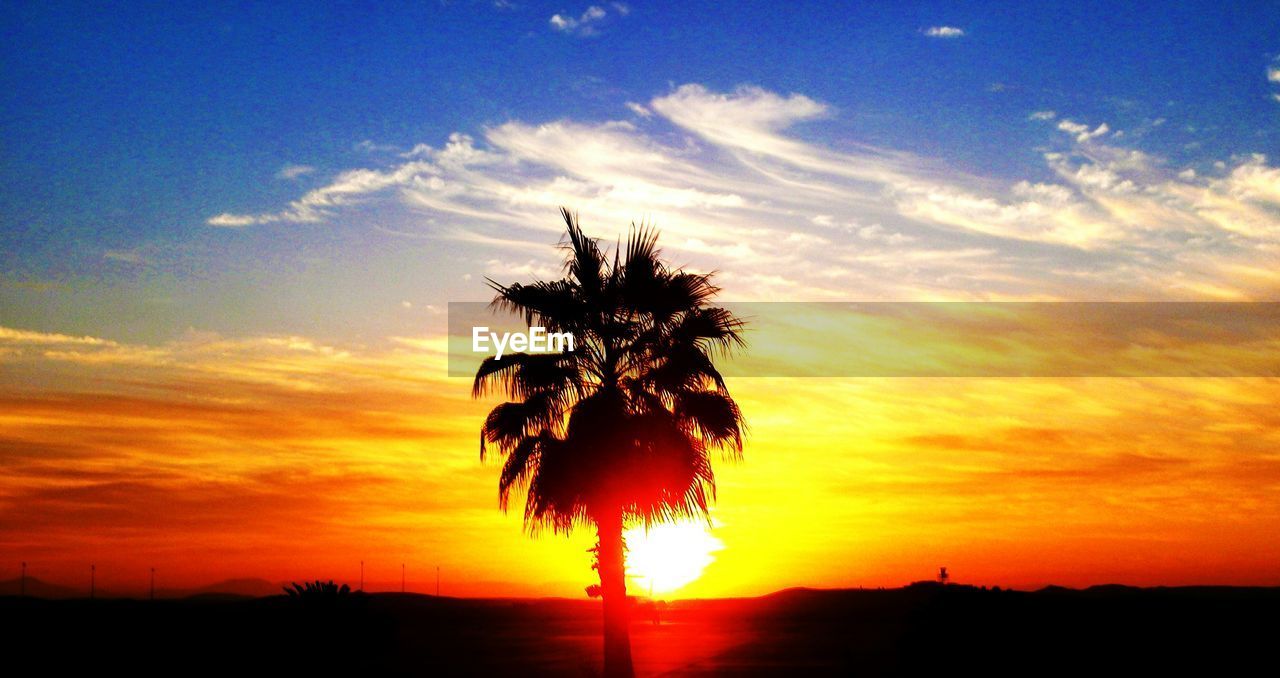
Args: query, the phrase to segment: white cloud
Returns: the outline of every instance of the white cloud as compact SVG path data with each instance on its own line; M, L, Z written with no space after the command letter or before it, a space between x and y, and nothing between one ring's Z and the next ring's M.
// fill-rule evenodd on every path
M533 260L520 261L520 262L495 258L485 262L485 270L489 276L524 278L550 279L556 277L561 271L561 267L550 263Z
M1280 84L1280 57L1277 57L1267 68L1266 74L1269 82L1275 84ZM1280 103L1280 93L1272 93L1270 98Z
M589 229L609 239L629 222L646 219L663 229L665 246L676 259L703 269L766 271L768 278L725 277L726 290L738 299L760 298L765 289L809 299L869 298L1271 298L1280 287L1280 275L1271 263L1280 248L1280 170L1260 156L1220 163L1203 175L1165 168L1163 160L1117 144L1105 122L1094 127L1056 116L1055 128L1067 133L1068 147L1042 155L1053 178L1000 179L966 174L935 160L842 139L839 149L807 140L797 124L835 114L829 107L801 94L780 94L751 86L721 93L690 83L639 106L683 132L624 121L584 122L567 119L535 125L513 120L476 135L452 134L441 148L424 143L385 167L350 170L280 209L252 214L223 214L208 220L211 225L325 221L372 204L378 209L379 234L439 240L481 269L544 273L558 269L554 253L530 260L528 252L558 238L557 206L577 208Z
M961 28L949 26L935 26L927 28L922 32L929 37L951 39L965 36L965 31Z
M650 104L651 109L676 124L714 143L769 155L791 153L799 150L798 144L776 133L801 121L822 117L828 113L827 106L801 94L791 94L784 97L757 87L741 87L729 94L712 93L700 85L688 84L665 96L656 98Z
M221 227L242 227L262 223L258 218L250 215L240 215L229 213L222 213L210 218L206 222L208 225Z
M1056 112L1051 110L1046 110L1042 111L1037 111L1032 113L1028 118L1029 120L1044 121L1053 120L1056 116Z
M1084 143L1093 139L1107 134L1110 130L1108 124L1104 122L1090 132L1088 125L1077 123L1068 119L1063 119L1057 124L1057 129L1066 132L1075 136L1077 143Z
M364 140L355 144L354 149L370 153L381 153L398 152L399 148L393 145L376 143L371 140Z
M654 114L642 104L635 102L629 102L626 103L627 108L637 115L643 118L649 118Z
M592 36L598 34L598 27L609 14L603 7L596 5L591 5L577 19L570 15L556 13L549 19L549 23L553 29L568 34L583 36ZM615 4L614 6L619 15L625 15L630 12L626 5Z
M435 166L424 162L410 162L387 172L365 169L350 170L339 175L333 183L309 192L281 211L256 214L238 214L224 213L209 219L207 223L214 226L239 227L256 224L279 223L316 223L331 215L333 209L350 205L367 195L402 184L407 180L436 172Z
M917 238L909 236L896 232L890 232L878 223L866 226L856 226L855 224L853 229L857 236L863 240L883 242L892 245L899 245L915 241Z
M688 84L680 87L670 94L653 100L652 105L654 109L677 124L696 131L710 131L713 118L726 127L742 126L761 131L775 131L784 129L796 122L821 116L828 112L826 106L800 94L791 94L784 97L757 87L744 86L729 94L715 94L700 85Z
M285 166L276 174L276 178L286 180L294 180L302 176L315 172L315 167L307 165L291 164Z

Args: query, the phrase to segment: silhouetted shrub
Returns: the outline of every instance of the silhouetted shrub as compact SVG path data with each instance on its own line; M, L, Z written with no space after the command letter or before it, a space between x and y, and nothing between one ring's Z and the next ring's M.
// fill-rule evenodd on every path
M310 604L323 603L336 604L351 597L351 590L347 584L338 585L331 580L327 582L317 581L300 584L295 582L283 589L290 599L303 603Z

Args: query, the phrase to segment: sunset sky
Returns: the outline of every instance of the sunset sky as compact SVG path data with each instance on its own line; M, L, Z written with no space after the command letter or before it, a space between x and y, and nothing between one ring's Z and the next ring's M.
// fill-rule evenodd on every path
M141 590L153 565L171 587L235 578L357 580L362 559L373 588L398 588L403 562L412 588L431 592L439 564L446 594L578 596L589 582L591 534L526 536L518 516L497 510L497 465L478 461L478 432L492 400L472 401L469 380L446 376L447 302L487 300L486 276L506 283L560 275L558 206L579 210L586 231L612 244L634 220L658 225L666 258L695 271L715 271L726 301L1280 301L1280 15L1270 3L1176 3L1153 13L1086 1L985 11L969 3L876 3L783 8L776 3L556 4L496 1L394 5L283 3L244 5L9 3L0 11L0 560L0 581L28 573L49 582L86 587L91 562L104 589ZM729 381L750 426L743 462L721 462L706 571L674 596L754 595L790 586L890 586L927 578L945 564L958 582L1008 586L1215 583L1280 585L1280 381L1273 378L742 378Z

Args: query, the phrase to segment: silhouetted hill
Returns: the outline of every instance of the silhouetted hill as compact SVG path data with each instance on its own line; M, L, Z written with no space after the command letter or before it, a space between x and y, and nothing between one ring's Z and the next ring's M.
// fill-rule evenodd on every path
M166 590L166 597L218 596L263 597L283 594L283 585L256 578L239 578L226 580L205 586L192 589L182 589Z
M61 598L88 597L88 589L78 590L73 588L50 583L28 576L25 582L25 591L27 596L43 598ZM0 596L19 596L23 585L21 577L9 580L0 581Z
M221 597L240 597L255 598L283 594L282 586L263 579L244 578L227 580L195 588L156 588L156 598ZM88 587L78 588L49 583L33 577L26 577L26 595L35 598L58 599L87 598L89 594ZM99 587L96 591L96 598L149 598L149 591L142 589L131 591L114 591ZM0 596L19 596L23 583L20 578L0 582Z
M1272 663L1274 639L1280 635L1280 589L1215 587L1151 588L1104 586L1078 590L1057 587L1033 592L924 584L893 589L792 589L757 598L672 601L661 613L661 624L653 625L652 606L638 608L632 622L633 644L638 675L1004 675L1246 675ZM43 672L55 675L126 668L131 675L168 675L189 670L197 657L201 671L247 675L291 675L349 673L355 675L594 675L600 660L600 609L598 601L558 599L462 599L380 592L305 603L274 595L258 599L110 600L0 599L0 637L30 656L41 657Z

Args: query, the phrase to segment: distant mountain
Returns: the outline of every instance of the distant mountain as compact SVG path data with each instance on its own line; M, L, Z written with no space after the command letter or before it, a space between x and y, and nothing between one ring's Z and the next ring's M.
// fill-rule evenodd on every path
M60 599L65 598L88 597L88 590L72 588L49 583L33 577L27 577L25 581L25 594L31 597ZM0 596L16 596L21 594L23 589L22 578L16 578L10 580L0 581Z
M195 588L157 588L155 597L170 599L178 598L219 596L262 597L283 594L282 585L258 578L242 578L227 580ZM28 597L54 599L87 598L89 593L88 588L74 588L49 583L33 577L27 577L25 592ZM132 597L141 599L149 596L149 590L131 590L112 592L99 588L95 595L100 598ZM0 596L16 596L22 593L22 580L18 578L0 582Z
M255 597L270 596L283 594L282 585L258 578L240 578L236 579L230 579L186 591L185 596L220 594Z

